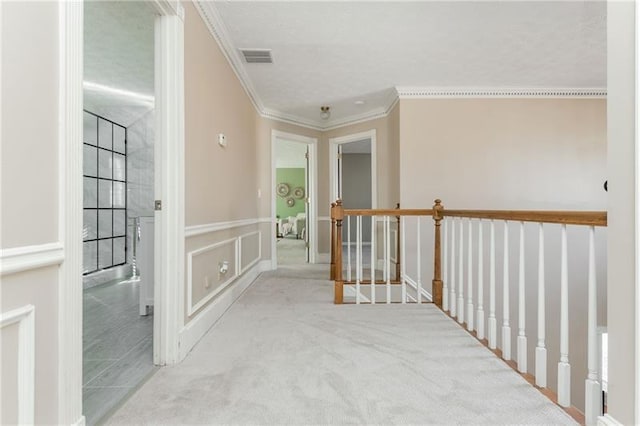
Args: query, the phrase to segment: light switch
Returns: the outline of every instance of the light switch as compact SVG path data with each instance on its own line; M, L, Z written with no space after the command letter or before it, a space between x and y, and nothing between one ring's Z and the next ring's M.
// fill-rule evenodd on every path
M218 143L221 147L225 147L227 146L227 142L226 137L223 133L219 133L221 134L218 134Z

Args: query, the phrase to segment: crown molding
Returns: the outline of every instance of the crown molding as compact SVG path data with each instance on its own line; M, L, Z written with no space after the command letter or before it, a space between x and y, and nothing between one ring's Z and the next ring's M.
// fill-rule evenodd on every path
M261 115L264 110L264 106L242 64L242 60L237 50L233 46L226 27L213 2L209 1L194 1L193 3L205 23L211 34L220 47L222 52L233 70L255 108Z
M487 88L425 87L396 86L396 93L400 99L448 98L560 98L606 98L607 94L606 88L537 88L533 89L523 88Z
M509 88L482 88L448 87L398 86L390 90L384 106L359 114L327 121L311 119L265 107L243 66L243 62L238 50L234 48L225 25L213 1L196 0L193 3L206 25L213 38L214 38L248 96L256 111L261 117L318 131L326 131L359 123L386 117L401 99L450 98L606 98L607 93L606 88L539 88L535 89Z

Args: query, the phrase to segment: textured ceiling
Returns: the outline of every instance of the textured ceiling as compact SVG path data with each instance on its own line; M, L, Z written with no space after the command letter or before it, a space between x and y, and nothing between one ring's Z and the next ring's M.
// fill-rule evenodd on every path
M86 1L84 7L84 80L89 82L150 96L154 96L154 12L145 1ZM84 89L85 109L89 110L126 126L132 123L154 106L150 103L141 101L132 97L116 95L104 91Z
M238 48L272 48L274 64L241 64L250 84L265 109L318 122L320 105L330 105L332 109L331 121L387 109L394 86L405 86L460 89L471 88L517 89L528 88L606 88L606 3L602 1L544 1L340 2L310 2L217 1L201 3L201 7L217 19L218 31L230 44L227 54L238 55ZM354 105L355 100L365 100L364 105Z

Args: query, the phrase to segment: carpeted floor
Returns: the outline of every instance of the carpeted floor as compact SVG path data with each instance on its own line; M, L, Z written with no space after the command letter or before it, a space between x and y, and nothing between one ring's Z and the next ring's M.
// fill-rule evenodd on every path
M306 254L305 241L301 239L297 239L294 237L278 238L276 245L278 265L301 265L306 263Z
M263 274L208 333L181 364L160 369L110 420L110 424L489 424L576 424L565 412L553 404L433 305L332 305L332 283L327 280L327 265L303 265Z

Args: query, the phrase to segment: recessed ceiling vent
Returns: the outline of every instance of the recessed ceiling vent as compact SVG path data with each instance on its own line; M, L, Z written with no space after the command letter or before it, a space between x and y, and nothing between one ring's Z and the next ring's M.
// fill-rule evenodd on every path
M247 63L273 63L270 49L240 49Z

